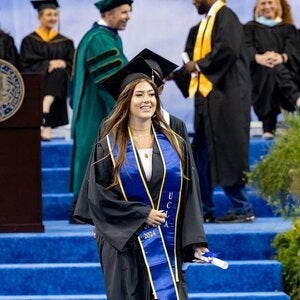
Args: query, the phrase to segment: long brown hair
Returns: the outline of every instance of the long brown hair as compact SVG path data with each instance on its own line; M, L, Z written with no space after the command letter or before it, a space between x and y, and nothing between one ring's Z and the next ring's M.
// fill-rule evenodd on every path
M111 187L118 184L118 177L120 173L120 170L126 158L126 151L129 137L128 128L130 105L134 90L137 84L144 81L151 85L155 93L155 97L157 101L156 110L152 118L152 123L153 127L164 134L173 146L179 157L183 166L185 166L185 161L181 146L179 145L174 133L170 127L166 122L161 112L161 103L156 85L149 79L138 79L129 83L120 94L117 101L112 114L105 122L103 125L101 133L101 137L104 137L110 133L112 134L113 147L116 143L118 146L118 155L114 165L113 176L113 180Z

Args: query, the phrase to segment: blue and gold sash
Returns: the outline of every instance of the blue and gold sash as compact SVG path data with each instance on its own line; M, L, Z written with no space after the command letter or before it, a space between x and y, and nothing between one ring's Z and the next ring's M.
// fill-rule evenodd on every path
M125 201L140 201L146 205L158 210L164 210L167 215L165 223L157 227L146 225L139 235L138 240L142 251L154 297L156 299L164 299L168 300L179 299L176 281L179 281L178 272L178 267L176 257L176 242L178 213L180 208L180 204L182 184L181 167L180 160L176 152L168 140L163 134L154 132L155 140L158 146L163 164L164 171L159 194L158 203L156 208L145 179L143 175L142 170L129 128L128 128L130 137L127 148L125 161L120 171L119 181ZM116 144L112 150L111 136L107 136L107 141L110 148L113 163L115 163L118 153L118 148Z

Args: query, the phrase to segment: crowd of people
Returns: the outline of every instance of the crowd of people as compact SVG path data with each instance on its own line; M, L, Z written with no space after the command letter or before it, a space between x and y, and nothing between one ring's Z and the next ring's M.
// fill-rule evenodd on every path
M74 196L69 218L70 223L87 223L95 226L95 237L105 281L108 299L187 299L185 276L181 266L184 261L194 261L196 252L199 259L209 251L202 223L234 223L255 221L255 214L247 195L245 174L249 169L249 137L252 106L262 124L264 140L275 136L278 114L284 110L292 112L300 108L300 35L293 22L289 6L286 0L256 0L252 20L243 25L224 0L192 0L197 12L204 18L189 30L184 51L185 57L182 68L147 48L128 61L125 55L119 31L125 30L132 11L133 0L101 0L94 3L101 17L82 38L75 52L74 42L55 29L59 21L59 3L55 0L33 0L33 7L38 10L39 27L23 39L18 54L12 37L0 30L0 58L10 62L23 72L40 72L44 78L42 141L51 140L51 128L68 124L67 103L68 95L73 110L71 128L73 147L70 190ZM173 79L184 96L194 98L194 135L191 144L184 122L162 108L163 86ZM212 190L217 186L221 187L232 205L224 216L216 216Z

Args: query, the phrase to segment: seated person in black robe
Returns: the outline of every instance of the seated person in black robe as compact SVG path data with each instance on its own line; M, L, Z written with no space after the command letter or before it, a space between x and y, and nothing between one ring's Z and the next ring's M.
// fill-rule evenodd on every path
M185 276L182 266L183 262L193 260L194 250L201 255L208 251L204 231L198 178L193 158L187 143L168 126L161 112L161 105L157 87L163 83L142 57L138 57L130 62L122 69L102 83L117 101L114 111L102 126L102 134L94 147L87 173L75 209L74 217L83 222L95 225L95 235L108 299L114 300L125 299L139 300L162 299L187 299Z
M5 32L0 29L0 59L2 59L12 64L17 68L19 68L19 59L17 50L15 45L14 40L9 34Z
M254 110L263 125L263 138L273 138L276 129L277 117L282 108L291 111L300 106L299 74L300 58L300 40L298 32L294 25L283 22L282 15L282 9L277 0L271 0L273 4L269 5L266 0L257 0L255 10L255 20L248 22L244 27L246 38L246 42L250 52L251 65L252 87L252 101Z
M24 38L21 43L20 60L22 70L26 72L41 72L44 76L44 90L43 107L44 121L41 136L42 140L50 140L51 136L51 129L60 126L68 124L67 101L69 77L71 72L74 52L74 46L72 40L62 35L53 28L58 22L58 4L56 0L46 1L32 1L33 6L38 10L40 25L35 31Z

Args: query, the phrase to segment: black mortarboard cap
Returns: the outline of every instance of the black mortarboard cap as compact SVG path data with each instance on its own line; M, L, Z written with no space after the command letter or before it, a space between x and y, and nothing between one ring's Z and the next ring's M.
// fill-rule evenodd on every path
M103 13L110 10L114 8L122 5L127 4L131 5L133 2L133 0L100 0L95 3L95 5L101 13Z
M162 80L166 77L179 66L177 65L163 57L152 51L146 48L139 53L138 53L136 57L139 56L143 57L150 66L153 69L158 72Z
M35 0L31 2L33 6L33 7L39 11L43 10L41 9L52 8L56 9L55 8L59 7L57 0Z
M117 99L119 95L123 90L127 84L137 79L148 79L153 80L157 87L161 86L163 83L159 77L154 71L142 57L137 57L132 59L129 63L117 72L108 78L101 82L102 86L116 99Z

